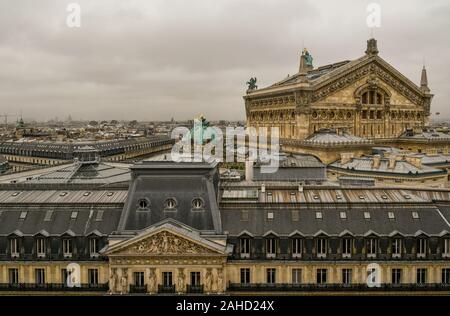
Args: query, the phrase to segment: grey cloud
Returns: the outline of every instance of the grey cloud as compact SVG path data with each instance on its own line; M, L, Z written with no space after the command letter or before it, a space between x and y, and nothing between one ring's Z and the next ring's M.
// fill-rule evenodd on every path
M312 52L316 66L362 56L369 33L365 23L367 1L353 0L340 1L256 0L133 0L129 1L111 0L52 0L29 1L21 0L0 0L0 112L16 113L22 108L25 118L46 119L56 116L62 118L70 114L75 118L111 119L115 118L151 120L176 118L181 119L190 118L201 113L212 119L243 119L245 115L242 97L247 79L257 75L260 86L268 85L296 72L300 50L304 44ZM382 9L382 28L375 30L382 56L414 81L418 82L423 59L425 55L431 89L436 94L432 109L449 116L445 102L450 96L447 88L449 80L450 44L444 39L449 26L450 6L445 2L404 1L380 1ZM82 26L79 30L66 28L66 5L71 2L79 2L82 9Z

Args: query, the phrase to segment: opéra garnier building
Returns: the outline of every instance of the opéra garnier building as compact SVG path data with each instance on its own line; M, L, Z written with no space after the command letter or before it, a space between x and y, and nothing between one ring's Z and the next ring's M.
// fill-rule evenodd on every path
M48 291L122 294L199 293L207 294L278 293L282 292L296 294L327 291L406 293L440 293L450 290L450 189L389 186L382 187L348 186L327 180L325 165L313 156L291 155L282 159L278 173L267 176L260 175L258 164L247 165L246 179L219 177L218 164L198 163L175 163L165 158L128 165L99 159L97 148L85 148L73 163L9 175L0 176L0 293ZM316 129L341 124L357 135L347 138L359 145L359 135L387 137L398 136L403 128L427 124L431 97L424 78L422 87L417 87L377 56L376 42L370 39L366 55L355 61L313 69L311 56L304 52L299 73L270 88L250 91L246 97L247 118L250 126L268 126L276 123L283 127L283 136L300 142ZM366 279L374 266L378 271L377 286L370 287ZM75 288L68 280L77 279Z
M248 126L261 127L280 127L281 138L303 140L315 132L325 128L340 129L356 136L367 138L397 138L407 129L420 129L426 126L429 120L432 95L428 86L426 71L423 67L420 85L414 83L379 56L376 39L369 39L367 43L367 48L363 56L355 60L348 60L316 68L313 67L313 58L306 49L301 54L299 72L261 90L252 85L244 96Z

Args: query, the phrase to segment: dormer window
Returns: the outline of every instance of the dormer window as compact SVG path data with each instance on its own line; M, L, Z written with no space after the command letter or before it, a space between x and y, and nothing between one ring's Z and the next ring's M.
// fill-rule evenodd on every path
M366 245L367 257L370 258L376 258L377 254L378 246L378 242L377 238L369 238L368 240L367 238Z
M11 257L16 258L18 258L20 253L19 243L19 239L15 237L10 239L10 251Z
M99 253L99 239L97 238L92 238L89 240L89 244L90 256L93 257L98 257Z
M65 258L69 258L72 257L73 249L73 240L69 238L66 238L62 240L63 242L63 255Z
M250 256L250 238L246 237L242 237L244 238L240 238L240 257L243 258L249 258Z
M275 258L276 254L276 238L272 237L267 239L266 240L266 257L269 258Z
M166 209L175 209L177 205L176 200L172 198L170 198L165 201L165 205Z
M342 239L342 257L345 258L350 258L352 254L352 251L353 239L348 237Z
M321 237L316 240L317 256L319 258L325 258L327 254L327 239L323 237Z
M38 257L40 258L45 257L46 249L46 242L45 238L41 237L38 237L36 240L36 252Z
M140 199L138 202L139 209L147 209L149 205L149 203L147 199Z
M392 242L392 257L395 258L399 258L401 257L402 249L402 239L400 238L394 238Z
M299 238L297 237L292 239L292 254L293 258L300 258L302 254L302 248L303 242L302 238Z
M425 238L420 238L418 239L417 240L417 257L420 258L424 258L426 257L427 249L427 239Z
M204 205L204 203L202 199L200 198L195 198L194 200L193 198L192 204L192 208L197 210L202 209L203 209Z
M450 237L446 237L448 238L444 238L443 243L443 249L442 256L447 258L450 257Z

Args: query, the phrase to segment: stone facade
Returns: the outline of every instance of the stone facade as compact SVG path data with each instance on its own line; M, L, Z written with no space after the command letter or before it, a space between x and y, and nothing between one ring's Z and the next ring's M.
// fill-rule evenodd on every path
M353 61L348 61L313 69L301 69L297 74L266 88L249 90L244 97L247 117L247 126L258 127L279 127L281 138L303 140L313 133L324 128L342 129L353 135L368 138L395 138L402 134L407 128L420 129L428 124L432 96L429 91L426 80L419 87L401 74L378 55L378 49L368 50L365 56ZM376 47L376 41L372 39L368 41L368 47Z

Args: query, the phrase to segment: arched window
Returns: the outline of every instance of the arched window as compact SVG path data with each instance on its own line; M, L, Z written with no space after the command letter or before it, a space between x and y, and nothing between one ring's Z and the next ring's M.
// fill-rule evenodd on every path
M379 92L378 92L370 90L365 92L364 92L361 97L362 104L376 104L380 105L384 103L383 100L383 95Z

